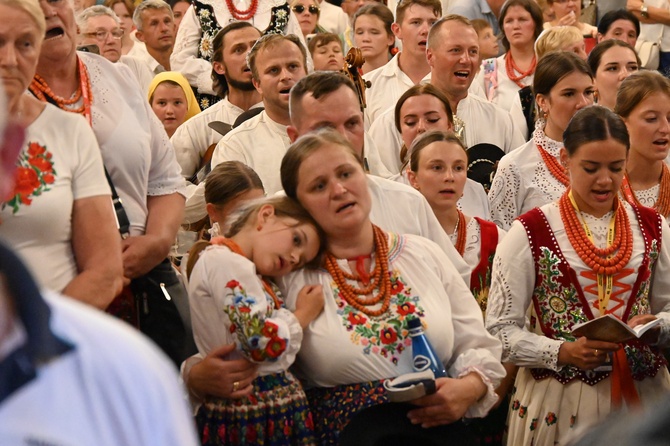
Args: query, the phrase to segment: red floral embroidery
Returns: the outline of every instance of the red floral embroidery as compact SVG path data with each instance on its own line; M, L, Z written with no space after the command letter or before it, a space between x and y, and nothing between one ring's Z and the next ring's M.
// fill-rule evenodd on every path
M269 340L266 346L265 351L266 355L270 358L276 358L282 354L286 349L286 340L282 338L277 337L273 337L273 338Z
M277 336L279 329L279 327L275 324L271 322L267 321L265 321L262 331L263 336L270 338L273 338Z
M404 316L408 315L409 314L413 314L415 311L415 305L409 302L405 302L397 307L397 309L398 313Z
M17 161L17 169L15 175L15 184L14 191L7 197L0 197L7 200L2 206L10 205L12 208L12 213L15 214L19 211L21 205L32 205L32 198L40 195L45 192L50 190L48 185L55 182L56 173L52 159L52 154L46 150L46 148L35 142L29 142L27 148L19 157Z
M235 288L239 286L239 282L235 280L230 280L226 285L227 288Z
M545 418L545 422L547 425L548 426L555 424L557 420L556 414L552 412L549 412Z
M381 343L387 345L396 342L397 338L397 334L395 330L394 329L389 327L381 330L380 339Z
M399 280L395 280L397 281L392 281L391 286L391 294L394 295L399 293L403 291L404 289L404 284Z
M367 318L363 315L359 313L350 313L349 312L348 317L349 322L353 325L359 325L364 324L367 322Z

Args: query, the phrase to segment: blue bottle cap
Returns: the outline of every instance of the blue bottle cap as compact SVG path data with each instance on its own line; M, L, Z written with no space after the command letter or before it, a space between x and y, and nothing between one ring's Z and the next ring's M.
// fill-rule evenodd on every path
M407 328L410 329L421 328L422 326L420 318L416 317L411 317L406 320L407 324Z

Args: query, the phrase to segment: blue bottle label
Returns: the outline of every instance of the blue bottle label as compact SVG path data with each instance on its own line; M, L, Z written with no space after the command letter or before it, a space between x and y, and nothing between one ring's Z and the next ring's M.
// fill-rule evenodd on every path
M415 371L420 372L425 370L431 367L431 362L430 358L420 354L418 354L414 356L413 361L413 367Z

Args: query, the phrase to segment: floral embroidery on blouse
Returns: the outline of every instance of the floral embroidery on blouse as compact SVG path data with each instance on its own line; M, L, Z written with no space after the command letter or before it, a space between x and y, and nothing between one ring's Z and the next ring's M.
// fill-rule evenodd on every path
M232 304L223 309L231 321L230 332L237 335L238 347L250 358L254 361L275 361L287 348L287 339L278 336L279 326L266 319L271 316L273 309L269 303L265 314L261 312L253 312L252 307L257 304L256 298L247 294L246 290L235 280L230 280L226 285L226 289L230 290L227 295L232 296ZM273 300L267 296L263 297L269 302Z
M390 360L393 364L397 365L401 354L412 344L408 331L405 327L405 320L408 315L424 316L424 310L419 303L419 296L413 295L411 288L406 285L397 271L391 271L391 297L389 311L378 317L372 317L360 312L348 304L341 295L334 281L331 285L338 305L338 312L342 317L343 323L347 330L351 332L351 340L354 344L364 346L363 352L367 355L373 354L382 356Z
M47 150L46 147L34 142L29 142L27 149L22 152L17 162L17 169L15 175L15 185L14 190L2 207L3 209L7 205L12 206L12 213L15 214L19 211L21 205L30 205L32 202L32 197L40 196L42 193L51 190L47 185L55 183L56 172L52 158L52 153Z

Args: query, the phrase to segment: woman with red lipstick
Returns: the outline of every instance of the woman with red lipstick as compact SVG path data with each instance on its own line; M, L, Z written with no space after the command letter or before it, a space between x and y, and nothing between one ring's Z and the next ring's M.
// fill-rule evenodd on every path
M573 115L582 108L593 103L593 78L587 63L571 52L551 52L541 58L538 64L533 83L533 89L540 118L536 122L532 139L526 144L504 156L500 161L489 192L489 200L493 222L503 229L508 230L515 218L535 207L555 201L563 194L570 181L564 168L559 161L560 150L563 146L563 133Z
M453 265L435 244L421 237L388 233L370 222L371 199L360 157L343 137L334 130L326 129L302 137L290 147L282 162L281 171L282 184L287 195L297 199L322 227L326 235L326 253L322 269L309 271L303 270L287 276L279 286L286 290L286 301L289 309L295 305L297 292L306 284L321 284L325 298L324 312L307 327L296 363L309 387L308 398L314 416L318 444L336 444L340 431L358 411L389 401L383 386L383 381L414 371L406 319L420 317L430 341L450 377L436 379L437 393L411 401L418 407L406 413L411 423L425 428L457 423L464 417L483 417L497 400L495 389L504 374L499 358L499 344L484 331L480 309ZM454 440L454 444L473 444L466 442Z
M395 42L395 36L392 30L392 25L394 21L393 13L385 6L379 3L373 3L362 7L355 14L353 20L353 29L355 46L361 49L361 52L365 60L362 70L364 74L383 66L389 61L391 55L390 50L393 46Z
M670 81L655 71L641 71L630 76L622 82L617 98L615 110L623 119L628 129L631 146L621 190L621 194L625 200L632 204L636 204L652 208L667 218L670 214L670 170L666 162L670 148Z
M629 145L628 131L622 119L605 107L591 106L577 112L565 130L565 146L560 157L569 179L569 189L556 201L522 215L511 227L496 253L486 316L487 329L503 343L503 360L519 366L508 422L508 444L563 445L570 435L603 419L611 412L621 408L647 404L670 391L670 375L660 348L670 344L670 229L658 212L618 199L618 191L624 178ZM619 344L572 335L574 325L608 314L632 327L661 318L662 323L637 340Z

